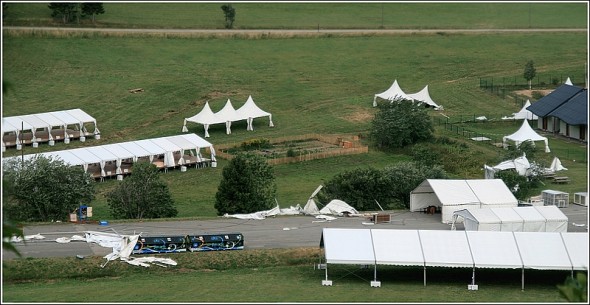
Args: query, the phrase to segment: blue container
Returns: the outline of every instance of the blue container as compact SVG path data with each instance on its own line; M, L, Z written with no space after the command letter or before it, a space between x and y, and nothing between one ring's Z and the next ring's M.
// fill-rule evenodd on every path
M101 220L99 223L99 225L104 226L108 225L108 221L105 220Z

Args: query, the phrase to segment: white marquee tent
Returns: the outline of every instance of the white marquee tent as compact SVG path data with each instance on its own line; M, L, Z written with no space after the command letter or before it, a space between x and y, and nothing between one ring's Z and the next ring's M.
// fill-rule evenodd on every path
M424 181L410 193L410 212L421 211L430 206L441 207L442 223L451 223L454 211L470 208L514 207L518 205L518 201L512 193L501 179L478 179L464 180L442 179L428 179Z
M506 208L472 209L459 210L454 212L452 229L454 229L455 219L462 217L465 230L470 231L527 231L531 230L535 232L567 232L568 219L566 215L561 212L557 206L549 206L520 207ZM515 212L511 214L503 213L503 210L511 210ZM518 222L521 224L515 227L514 222Z
M263 110L256 105L250 95L244 105L235 110L229 98L222 109L215 113L211 109L207 101L205 105L201 111L193 117L185 118L183 123L182 132L188 132L188 128L186 126L187 122L192 122L202 124L205 130L205 138L209 137L208 129L210 125L225 123L226 125L226 134L231 134L231 123L236 121L247 120L247 130L249 131L253 130L253 119L260 117L269 117L269 127L274 127L272 120L272 114Z
M433 101L429 94L428 85L426 85L422 90L416 93L410 94L407 95L415 101L417 101L422 102L427 104L432 107L436 110L440 109L440 107L437 103Z
M244 105L236 110L238 120L245 119L247 120L247 130L253 130L253 119L260 117L269 117L269 127L274 127L272 120L272 114L261 109L257 106L253 100L251 95L250 95Z
M532 120L537 120L539 116L537 116L527 109L531 104L529 99L528 101L528 98L526 102L523 106L520 111L512 114L512 117L504 117L501 119L506 120L510 120L508 119L517 120L521 119Z
M374 280L370 282L372 287L379 287L381 283L377 279L377 265L412 266L424 267L424 285L426 285L426 267L455 267L474 268L470 284L475 284L475 268L522 269L522 289L524 289L524 269L554 270L588 270L588 233L548 232L516 232L470 231L422 230L323 228L319 246L324 249L325 267L325 278L321 285L332 286L332 281L328 279L329 264L359 265L374 265Z
M533 130L530 126L527 120L523 120L523 123L518 131L510 135L503 137L503 143L506 144L508 140L514 141L518 147L522 142L532 140L534 144L535 141L544 141L545 145L545 152L549 154L550 150L548 144L548 139L540 135Z
M121 173L121 164L122 160L129 159L136 163L139 158L148 157L150 162L156 162L156 156L164 156L164 160L163 165L165 169L179 165L185 164L184 160L186 151L190 151L197 156L200 156L200 148L210 148L211 161L215 163L215 151L212 144L194 134L183 134L174 136L134 141L90 147L83 147L75 149L24 155L23 158L28 159L40 155L62 160L65 163L74 166L82 166L87 172L90 165L95 165L100 166L100 177L109 176L105 171L106 164L114 162L116 165L116 174ZM20 156L3 158L3 162L10 159L20 159ZM177 165L174 155L181 155Z

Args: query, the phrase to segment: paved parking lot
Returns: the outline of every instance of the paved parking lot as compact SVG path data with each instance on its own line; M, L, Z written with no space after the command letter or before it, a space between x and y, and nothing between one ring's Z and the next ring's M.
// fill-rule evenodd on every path
M370 224L368 217L340 217L332 221L324 221L311 216L280 216L267 218L263 220L249 220L220 217L216 219L200 220L156 221L113 223L104 226L94 223L81 224L71 223L61 223L27 226L24 230L25 235L40 234L46 238L42 240L30 240L25 244L19 243L15 245L24 257L63 257L80 255L85 256L97 255L102 256L111 253L111 249L102 247L96 244L77 241L63 244L55 242L55 238L66 237L70 238L74 235L84 236L84 231L95 231L125 234L135 234L140 233L144 236L190 235L203 234L233 233L238 232L244 235L245 249L309 247L319 246L322 228L371 228L396 229L451 230L451 225L442 223L440 214L431 215L419 212L399 211L382 212L392 214L391 221L386 223ZM572 204L560 209L568 218L568 232L587 232L588 218L588 207ZM10 259L16 257L12 252L3 251L3 259ZM458 230L463 230L462 225L458 225Z

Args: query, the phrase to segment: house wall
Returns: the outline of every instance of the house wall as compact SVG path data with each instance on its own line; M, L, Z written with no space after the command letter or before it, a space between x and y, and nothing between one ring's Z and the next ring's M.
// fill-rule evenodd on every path
M587 133L588 135L587 125L569 125L562 121L560 123L560 127L559 134L567 137L583 141L587 141Z

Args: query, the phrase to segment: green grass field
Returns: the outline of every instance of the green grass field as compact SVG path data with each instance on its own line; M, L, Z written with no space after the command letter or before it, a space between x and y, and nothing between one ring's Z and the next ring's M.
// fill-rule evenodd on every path
M538 33L460 34L367 35L251 36L198 37L167 35L123 35L39 33L20 33L3 30L3 80L10 83L10 90L2 97L2 116L80 108L97 119L102 139L50 146L25 147L24 154L181 134L183 119L197 113L208 100L214 112L220 109L229 97L236 109L251 95L259 106L273 115L274 128L269 128L266 118L254 120L254 131L247 131L244 121L232 125L232 135L226 135L224 126L211 126L209 141L214 144L238 143L253 138L269 138L310 133L337 134L361 134L366 139L375 109L371 107L374 94L387 90L395 78L406 93L414 93L429 85L430 95L446 110L431 113L433 119L486 115L500 117L520 110L520 104L479 89L479 79L485 77L521 79L526 60L533 59L541 79L566 76L583 83L587 53L587 33ZM555 285L562 283L567 274L547 273L525 289L520 291L520 273L497 283L493 274L481 283L479 292L466 291L470 271L457 278L444 278L444 272L429 271L433 281L424 289L421 270L386 272L393 283L376 290L366 282L355 278L335 279L335 287L321 287L324 274L305 262L211 272L202 266L185 273L189 261L202 259L193 255L170 273L147 270L117 273L107 276L85 275L83 263L95 266L101 259L77 261L72 265L84 279L65 279L76 273L64 267L67 276L53 280L42 272L56 273L45 260L20 260L34 265L25 270L30 282L5 285L6 269L3 278L3 300L17 302L138 302L242 302L560 302ZM395 28L586 28L587 8L582 3L494 4L362 4L286 4L236 3L236 29L317 28ZM278 190L277 200L282 207L305 203L314 188L341 172L359 167L381 168L409 158L407 148L384 153L371 146L368 154L274 166ZM141 4L105 3L106 14L99 16L99 27L152 28L223 28L222 4ZM215 217L214 198L226 160L220 159L217 168L163 173L182 218ZM560 157L572 182L566 185L549 185L545 188L576 192L587 190L587 145L548 136L552 152L541 158ZM44 3L10 3L3 25L54 25ZM475 142L437 125L435 134L466 143L482 163L498 164L504 151L489 144ZM104 194L119 183L113 179L97 184L98 196L92 203L96 219L111 219ZM500 137L519 129L514 122L464 124L465 128ZM467 168L456 178L484 178L479 168ZM203 136L203 127L189 124L189 131ZM2 156L16 156L22 153L10 147ZM270 294L265 296L250 287L253 282ZM132 88L145 88L143 93L129 94ZM246 252L236 252L238 262ZM53 263L72 263L56 259ZM167 289L159 289L164 280ZM399 278L412 279L408 284Z

